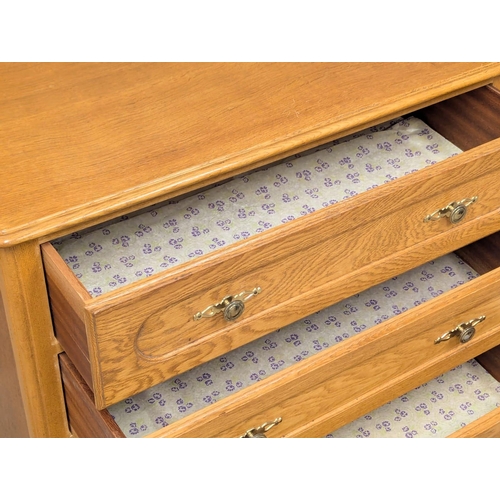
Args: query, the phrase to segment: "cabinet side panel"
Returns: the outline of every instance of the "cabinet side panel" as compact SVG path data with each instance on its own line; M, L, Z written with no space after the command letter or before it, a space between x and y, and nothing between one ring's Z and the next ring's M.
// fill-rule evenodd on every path
M486 86L438 103L421 110L416 113L423 121L454 144L464 151L474 148L500 137L500 94L496 88Z
M6 317L1 294L0 295L0 438L15 437L29 437L29 433L26 420L14 358L8 328Z

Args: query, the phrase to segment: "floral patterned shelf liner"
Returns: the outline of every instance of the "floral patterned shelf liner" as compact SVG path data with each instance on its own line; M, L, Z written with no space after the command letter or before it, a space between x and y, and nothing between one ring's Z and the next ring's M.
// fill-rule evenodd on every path
M457 154L461 151L417 118L397 119L330 143L312 152L295 156L278 164L236 178L201 193L154 207L133 216L125 216L116 221L53 241L53 245L93 297L162 271L246 238L348 198Z
M332 348L369 328L475 278L477 274L454 254L449 254L403 274L239 348L112 406L108 410L127 437L141 437L160 429L325 349ZM332 433L326 437L443 437L487 413L500 405L500 384L483 369L474 359L464 364Z

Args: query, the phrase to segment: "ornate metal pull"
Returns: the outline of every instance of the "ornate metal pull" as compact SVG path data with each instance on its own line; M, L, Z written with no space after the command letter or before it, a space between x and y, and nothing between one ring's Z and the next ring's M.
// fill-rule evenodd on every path
M475 326L486 319L484 315L477 318L469 321L465 323L460 324L452 330L447 332L440 337L435 340L434 343L438 344L444 341L448 341L453 337L458 336L461 343L466 343L474 336L475 332Z
M455 224L463 220L467 212L467 207L478 200L478 195L473 197L464 199L460 201L455 201L451 203L447 206L436 211L429 215L424 218L424 222L435 221L443 217L449 217L451 223Z
M266 438L265 433L269 431L273 427L279 424L283 418L279 417L271 422L266 422L257 428L253 428L247 431L244 435L240 436L240 438Z
M199 320L203 318L210 318L223 311L224 318L228 321L232 321L235 320L241 316L245 307L244 302L245 302L255 295L261 292L261 287L256 287L251 291L245 291L233 296L226 296L218 303L209 306L201 312L197 312L194 316L194 320Z

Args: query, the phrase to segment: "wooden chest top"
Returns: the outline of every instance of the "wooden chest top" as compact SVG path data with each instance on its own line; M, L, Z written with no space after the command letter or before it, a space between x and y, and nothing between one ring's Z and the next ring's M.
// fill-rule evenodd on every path
M9 246L35 238L45 239L152 203L196 189L308 147L362 128L428 102L442 99L489 82L500 74L500 63L271 63L151 63L74 63L16 64L0 64L0 164L3 189L0 204L0 246Z

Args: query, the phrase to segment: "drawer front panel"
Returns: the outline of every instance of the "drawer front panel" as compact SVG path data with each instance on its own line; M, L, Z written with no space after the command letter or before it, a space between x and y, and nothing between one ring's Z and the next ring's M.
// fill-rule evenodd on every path
M283 421L269 432L269 437L320 437L440 374L500 343L500 269L490 273L381 324L363 334L348 340L265 380L154 433L150 437L237 437L250 428L280 416ZM476 334L469 342L461 344L456 338L437 344L433 343L436 339L459 324L484 314L487 318L476 327Z
M500 160L500 140L486 145L285 225L176 269L77 305L77 315L84 314L96 405L102 408L246 343L408 269L500 229L500 180L495 170ZM244 314L236 321L226 321L222 314L196 321L194 315L227 296L254 289L259 286L262 292L245 302ZM479 196L462 223L453 225L445 218L432 222L423 222L427 215L455 200L472 197Z

